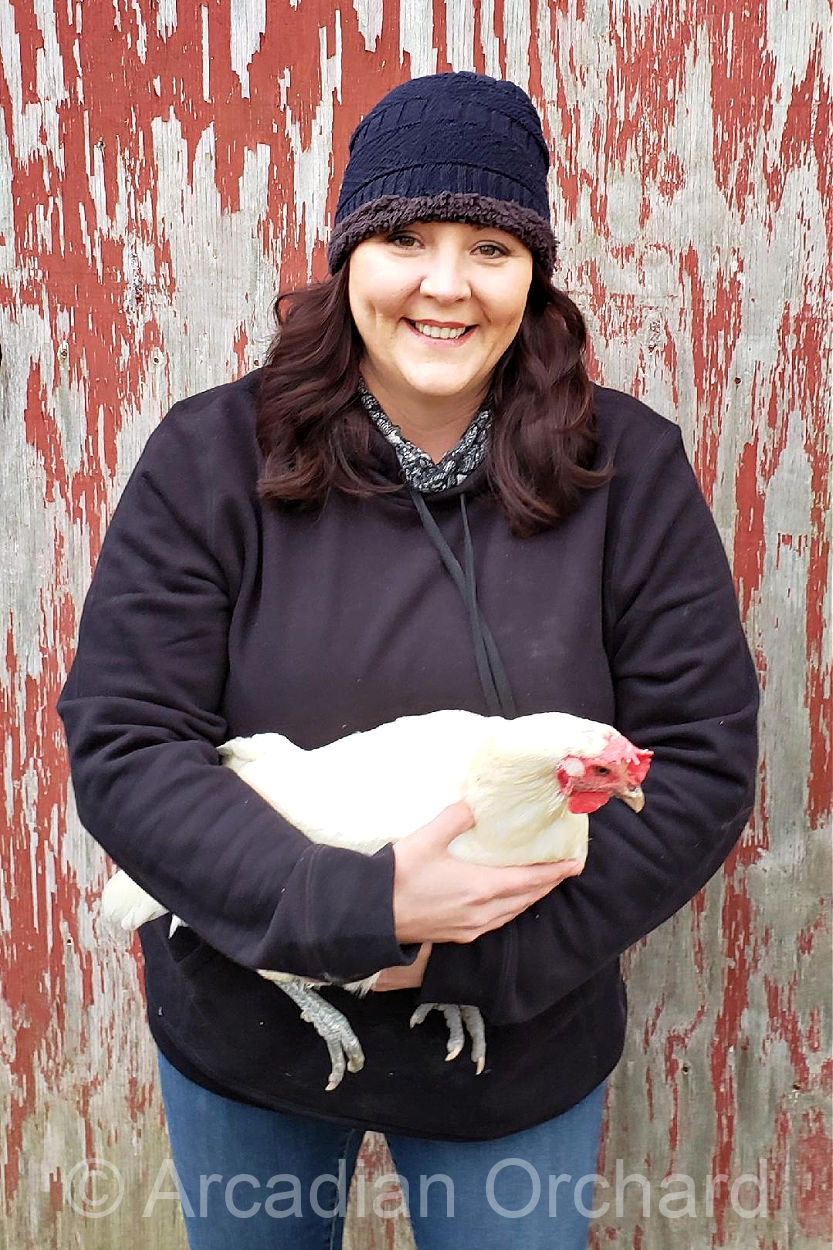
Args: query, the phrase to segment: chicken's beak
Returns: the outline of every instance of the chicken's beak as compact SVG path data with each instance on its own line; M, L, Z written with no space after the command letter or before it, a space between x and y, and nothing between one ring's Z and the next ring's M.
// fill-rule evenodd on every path
M628 788L617 792L617 796L630 808L638 813L643 809L645 801L641 785L630 785Z

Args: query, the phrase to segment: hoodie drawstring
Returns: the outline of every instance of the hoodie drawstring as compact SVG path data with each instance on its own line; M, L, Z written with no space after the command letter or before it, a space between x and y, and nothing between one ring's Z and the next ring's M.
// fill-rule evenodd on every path
M459 495L464 533L465 572L441 532L420 493L408 484L412 500L425 530L435 547L445 567L455 584L465 604L468 616L477 670L489 714L513 718L517 715L516 708L506 672L493 636L478 604L473 546L464 495Z

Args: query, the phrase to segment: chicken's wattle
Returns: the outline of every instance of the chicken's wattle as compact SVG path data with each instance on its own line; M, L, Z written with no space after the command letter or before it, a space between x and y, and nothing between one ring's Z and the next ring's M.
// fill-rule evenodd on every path
M592 792L581 791L573 793L568 799L567 804L569 812L576 814L589 814L595 812L607 803L611 797L611 793L601 792Z

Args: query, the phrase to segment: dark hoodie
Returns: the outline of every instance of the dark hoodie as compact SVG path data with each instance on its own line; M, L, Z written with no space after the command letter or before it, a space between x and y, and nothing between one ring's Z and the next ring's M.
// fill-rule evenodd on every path
M654 754L641 815L614 800L592 817L587 868L506 926L468 945L435 945L421 990L355 997L335 988L326 995L350 1017L366 1053L366 1067L326 1093L327 1049L288 998L252 970L264 967L342 981L413 960L416 948L398 945L392 920L392 847L371 856L310 843L218 760L215 747L228 738L276 730L307 749L402 716L448 707L487 712L465 606L404 486L397 494L354 502L334 492L323 509L290 513L255 496L260 459L253 430L258 372L175 405L148 441L109 527L83 613L77 655L58 705L68 740L77 805L84 825L120 866L189 926L169 938L167 917L141 929L149 1024L164 1055L190 1078L229 1097L369 1128L451 1139L489 1138L527 1128L576 1104L614 1068L623 1047L625 1003L617 956L683 905L719 867L744 827L754 798L757 686L721 541L686 458L678 429L632 398L598 387L599 464L613 459L611 483L585 494L572 516L534 538L514 539L487 488L482 464L460 485L426 498L446 544L463 560L462 493L471 529L480 606L500 652L519 715L555 709L610 723ZM417 1001L475 1003L487 1019L488 1063L481 1077L465 1055L446 1064L444 1022L434 1015L413 1031L407 1021ZM375 429L370 433L377 472L400 481L394 450ZM397 759L379 759L379 770L397 770Z

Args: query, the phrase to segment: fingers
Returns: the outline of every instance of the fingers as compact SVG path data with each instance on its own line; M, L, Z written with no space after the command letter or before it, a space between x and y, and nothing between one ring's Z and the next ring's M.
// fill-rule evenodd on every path
M475 822L471 809L465 801L459 801L447 807L436 817L410 837L419 839L427 846L446 848L457 836L473 827Z
M583 868L581 861L569 860L528 866L489 868L482 870L490 875L488 880L485 875L481 884L484 892L489 892L493 897L509 899L527 893L531 896L541 897L565 879L579 874Z
M470 942L483 933L502 926L550 892L568 877L580 872L584 865L577 861L514 866L488 866L462 861L449 852L449 846L457 836L473 826L474 820L470 807L462 801L448 807L422 828L396 842L394 849L394 876L393 911L395 932L400 942L431 941Z
M470 899L457 935L448 940L465 943L506 924L546 896L567 878L578 875L583 870L583 863L576 861L563 861L556 864L535 866L535 870L498 868L483 869L489 876L476 883L475 896ZM508 884L502 884L499 892L494 889L494 879L511 873L512 881Z
M382 992L408 988L416 988L421 985L432 947L430 941L422 944L416 959L411 965L401 966L384 969L379 972L372 987L374 992Z

